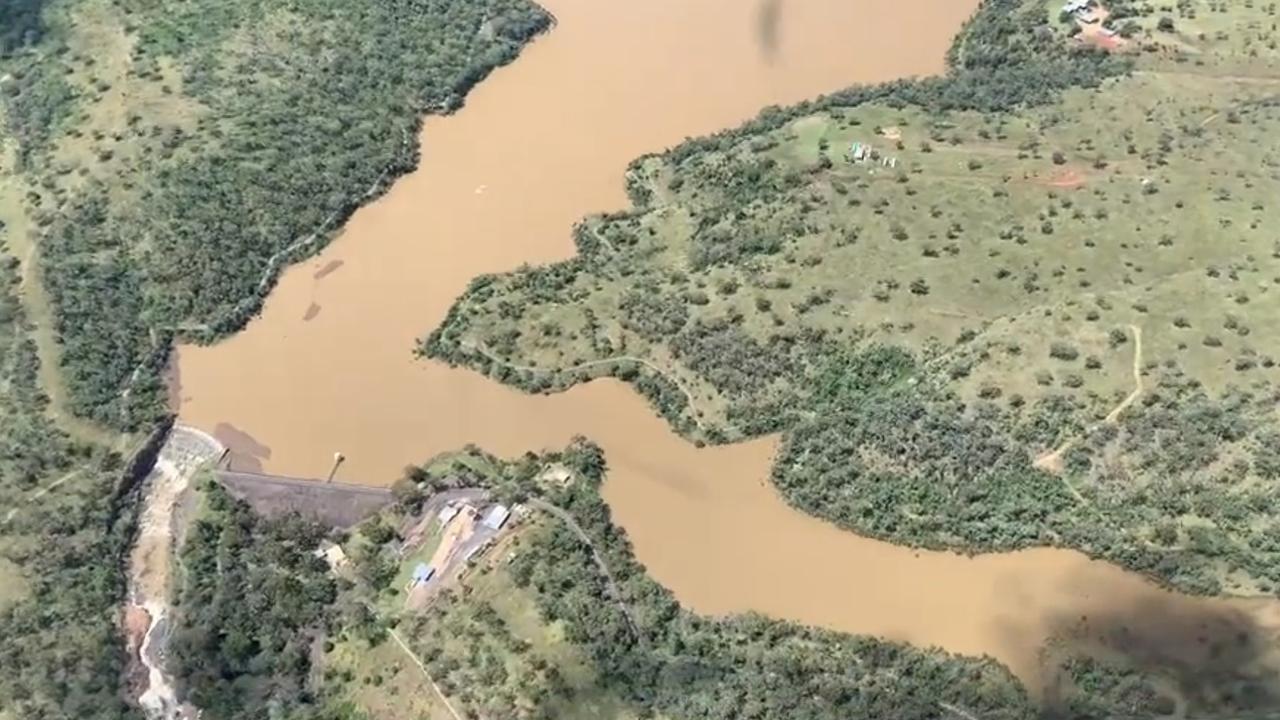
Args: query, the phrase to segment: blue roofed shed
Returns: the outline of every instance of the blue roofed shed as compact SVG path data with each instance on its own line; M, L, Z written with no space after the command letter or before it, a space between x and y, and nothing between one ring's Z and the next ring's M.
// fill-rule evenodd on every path
M419 563L415 568L413 572L413 582L417 584L425 583L433 577L435 570L425 563Z

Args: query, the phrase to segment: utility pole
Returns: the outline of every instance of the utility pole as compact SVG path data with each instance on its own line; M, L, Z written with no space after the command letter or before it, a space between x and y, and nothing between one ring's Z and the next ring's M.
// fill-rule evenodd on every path
M334 452L334 461L328 476L326 483L332 483L335 475L339 467L345 458L341 452Z

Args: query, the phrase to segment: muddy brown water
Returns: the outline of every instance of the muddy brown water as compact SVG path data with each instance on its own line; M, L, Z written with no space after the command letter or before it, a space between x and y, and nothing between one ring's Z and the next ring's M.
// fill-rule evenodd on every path
M185 422L217 432L247 465L294 476L326 477L337 451L345 455L339 478L369 484L390 484L405 464L472 442L504 455L560 446L579 433L603 446L611 467L604 494L649 571L693 610L711 613L757 610L780 618L997 658L1034 685L1039 682L1037 655L1046 638L1083 627L1177 667L1194 668L1229 647L1241 674L1258 668L1264 649L1262 628L1280 625L1276 606L1258 601L1195 600L1161 591L1138 576L1072 552L1049 549L970 558L948 553L917 551L849 534L787 507L767 480L776 438L701 450L683 441L626 385L603 379L554 396L528 396L465 370L413 359L414 341L434 328L473 276L566 258L574 251L569 228L584 215L625 207L622 172L634 157L746 120L766 104L793 102L854 83L938 72L950 41L976 0L552 0L559 26L478 87L455 116L426 120L420 169L352 217L341 236L319 256L286 272L259 317L238 335L212 347L179 348L180 412Z

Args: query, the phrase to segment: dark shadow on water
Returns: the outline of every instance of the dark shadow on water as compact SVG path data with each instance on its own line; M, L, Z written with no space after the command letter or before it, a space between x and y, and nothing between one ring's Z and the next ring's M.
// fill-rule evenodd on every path
M773 62L777 57L779 41L779 29L781 20L782 0L760 0L757 12L757 36L762 58L767 62Z
M1125 668L1141 671L1171 686L1185 703L1188 718L1280 718L1280 630L1261 624L1267 600L1231 602L1152 592L1144 594L1143 600L1094 611L1089 614L1049 618L1056 649L1051 655L1085 655ZM1060 664L1049 660L1045 669L1045 717L1063 717L1055 706L1064 682Z

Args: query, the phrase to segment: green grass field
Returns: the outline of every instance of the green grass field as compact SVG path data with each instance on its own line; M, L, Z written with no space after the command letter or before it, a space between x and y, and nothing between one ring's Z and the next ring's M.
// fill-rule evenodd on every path
M407 598L406 589L411 581L413 572L419 562L429 562L441 542L443 529L436 518L431 519L423 537L423 541L402 559L395 577L388 588L393 592L384 593L379 599L382 609L392 611L402 609Z
M453 720L452 716L439 700L419 669L395 642L389 639L373 647L359 640L340 641L324 659L325 688L338 688L335 694L338 700L350 702L368 717L389 720Z
M541 392L609 373L633 381L684 434L715 443L781 430L789 433L773 477L793 504L862 532L915 544L984 550L1063 544L1143 570L1186 590L1268 592L1280 585L1280 554L1271 542L1280 520L1268 500L1280 475L1276 389L1280 384L1280 204L1280 76L1275 5L1181 2L1170 32L1161 8L1138 1L1114 4L1134 71L1093 88L1069 89L1051 103L997 112L942 110L891 99L814 110L774 127L738 132L704 149L647 158L633 167L629 182L646 201L630 213L588 220L579 233L580 259L476 282L425 346L428 354L474 365L499 380ZM853 142L872 145L868 159L851 160ZM1063 46L1074 44L1063 24L1050 24Z

